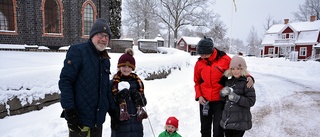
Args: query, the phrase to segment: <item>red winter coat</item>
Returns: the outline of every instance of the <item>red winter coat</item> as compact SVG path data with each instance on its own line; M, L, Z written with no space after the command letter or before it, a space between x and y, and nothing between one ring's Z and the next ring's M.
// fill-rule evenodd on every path
M195 98L197 101L200 96L204 97L207 101L219 101L220 99L219 93L223 86L218 83L224 72L228 69L229 69L229 66L231 59L226 53L215 48L214 49L213 53L207 60L205 59L198 58L200 59L196 62L194 69L194 78L195 86L194 86L196 94Z

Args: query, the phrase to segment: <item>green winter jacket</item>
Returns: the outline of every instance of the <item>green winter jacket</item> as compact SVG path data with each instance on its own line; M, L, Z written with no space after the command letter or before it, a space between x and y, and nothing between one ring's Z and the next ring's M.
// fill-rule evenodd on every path
M170 135L168 132L164 131L161 133L160 133L158 137L183 137L181 135L176 132L174 132L174 133Z

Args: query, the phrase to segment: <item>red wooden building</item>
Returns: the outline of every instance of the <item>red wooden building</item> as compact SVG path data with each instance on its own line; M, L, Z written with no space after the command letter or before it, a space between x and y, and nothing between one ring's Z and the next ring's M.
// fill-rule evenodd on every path
M297 60L307 60L311 59L315 60L320 58L320 20L315 20L315 16L311 16L310 21L304 22L289 23L289 19L285 19L283 24L277 24L272 26L265 34L262 44L263 48L261 53L263 57L283 57L290 58L293 53L297 53Z
M198 37L192 37L182 36L178 42L177 43L177 49L185 51L191 54L192 55L196 55L196 49L197 43L202 39Z

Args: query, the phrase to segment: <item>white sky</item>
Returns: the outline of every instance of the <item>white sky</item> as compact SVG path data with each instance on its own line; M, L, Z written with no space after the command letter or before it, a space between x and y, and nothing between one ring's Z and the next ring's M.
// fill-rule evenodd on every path
M298 6L304 3L306 0L236 0L237 11L234 10L233 0L215 0L216 2L213 8L215 12L221 14L221 19L226 25L229 28L227 36L233 38L243 40L244 44L247 44L246 40L253 25L261 39L265 31L264 26L262 26L266 24L266 19L269 15L274 19L272 20L281 21L282 24L285 18L289 19L289 22L294 21L294 17L291 13L298 11Z
M256 104L252 107L253 119L253 128L245 133L245 137L261 136L264 137L287 137L296 136L311 137L320 136L320 131L318 127L320 120L319 114L320 110L320 86L318 80L320 76L320 63L312 61L302 62L293 62L280 58L265 58L245 57L250 74L255 78L255 87L257 98ZM166 119L170 116L176 116L179 120L179 133L184 137L200 137L199 108L198 103L194 99L193 68L198 56L190 56L184 52L173 49L164 48L160 48L161 51L167 51L168 54L158 54L156 53L144 54L138 51L136 45L134 47L137 69L137 73L143 78L146 72L165 70L174 66L179 66L182 70L175 70L165 79L152 80L150 81L143 80L145 87L145 93L148 103L146 109L150 118L143 121L144 127L144 133L146 137L153 137L153 131L156 137L164 130L164 126ZM26 52L0 51L0 103L4 103L14 95L18 96L23 102L23 104L35 99L43 97L45 93L59 92L57 84L65 56L65 52L60 53L44 52ZM59 118L62 108L58 102L39 111L35 111L20 115L6 117L0 120L0 137L66 137L68 133L65 119ZM116 64L121 54L117 53L110 53L113 75L116 71ZM110 137L110 128L109 115L104 123L103 136ZM20 90L16 91L11 89L18 89L24 87Z

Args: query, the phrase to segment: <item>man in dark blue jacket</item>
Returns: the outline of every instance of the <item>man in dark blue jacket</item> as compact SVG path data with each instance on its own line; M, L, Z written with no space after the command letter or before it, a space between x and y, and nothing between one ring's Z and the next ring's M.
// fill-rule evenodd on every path
M115 107L112 96L109 77L110 75L110 57L105 49L108 45L111 34L109 26L106 20L102 19L97 19L93 25L90 32L90 39L86 42L74 45L71 45L67 53L62 70L60 75L59 86L61 93L61 97L60 102L63 109L62 117L64 117L67 121L69 132L69 137L102 137L102 126L105 120L106 113L112 111Z

